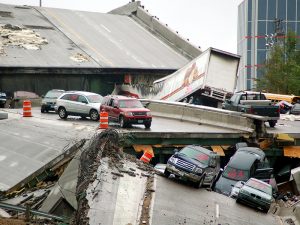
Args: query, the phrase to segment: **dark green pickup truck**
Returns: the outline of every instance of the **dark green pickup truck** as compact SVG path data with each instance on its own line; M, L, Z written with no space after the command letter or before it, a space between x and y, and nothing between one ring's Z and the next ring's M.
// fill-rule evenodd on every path
M280 111L279 106L272 105L270 100L267 100L264 94L259 92L238 92L233 95L230 100L227 100L223 103L222 108L228 110L241 112L267 117L267 121L269 122L270 127L274 127L276 125L277 121L280 117Z

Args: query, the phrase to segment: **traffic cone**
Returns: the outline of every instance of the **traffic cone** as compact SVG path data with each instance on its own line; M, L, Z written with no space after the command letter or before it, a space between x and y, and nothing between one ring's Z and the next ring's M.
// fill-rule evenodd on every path
M23 117L32 117L31 108L31 101L29 100L24 100L23 103Z
M104 111L100 112L100 122L99 129L107 129L108 127L108 113Z

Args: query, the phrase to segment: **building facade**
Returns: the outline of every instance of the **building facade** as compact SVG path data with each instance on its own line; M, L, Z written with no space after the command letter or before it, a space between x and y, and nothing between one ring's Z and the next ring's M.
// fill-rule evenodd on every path
M276 41L277 40L286 38L287 31L291 30L297 33L298 39L300 36L300 0L245 0L239 5L238 12L238 54L242 56L239 71L239 76L237 84L237 90L254 90L256 87L256 80L263 76L263 66L266 59L267 59L268 53Z

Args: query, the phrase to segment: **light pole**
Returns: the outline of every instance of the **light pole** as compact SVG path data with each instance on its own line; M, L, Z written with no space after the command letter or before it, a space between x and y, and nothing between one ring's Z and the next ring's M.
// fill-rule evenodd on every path
M42 7L42 0L39 1L39 6Z

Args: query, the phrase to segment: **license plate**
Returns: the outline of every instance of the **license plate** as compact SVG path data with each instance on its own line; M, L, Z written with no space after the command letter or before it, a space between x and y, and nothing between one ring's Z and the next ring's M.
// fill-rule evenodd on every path
M143 120L138 120L138 123L143 123Z

